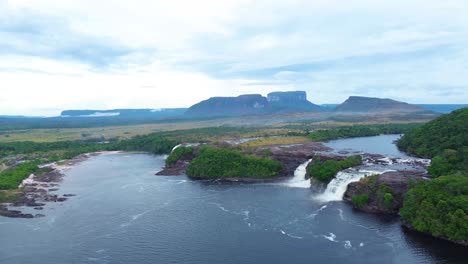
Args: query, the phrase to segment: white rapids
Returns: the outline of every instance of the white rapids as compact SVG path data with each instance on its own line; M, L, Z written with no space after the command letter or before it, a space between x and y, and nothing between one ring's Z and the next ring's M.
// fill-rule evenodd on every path
M302 188L309 188L311 187L310 180L305 178L306 174L306 169L308 165L312 160L312 158L299 166L298 167L295 171L294 173L294 177L284 184L289 187Z
M315 199L321 201L321 202L340 201L343 199L343 196L346 191L348 184L359 181L361 178L376 174L381 174L385 171L356 170L350 169L344 171L340 171L336 176L327 186L327 187L323 193L316 196Z

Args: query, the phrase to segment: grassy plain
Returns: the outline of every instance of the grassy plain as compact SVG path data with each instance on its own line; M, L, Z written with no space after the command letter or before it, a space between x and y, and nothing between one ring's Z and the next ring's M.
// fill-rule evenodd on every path
M127 139L139 135L145 135L158 132L178 131L212 127L238 127L256 128L252 131L239 133L226 133L225 138L221 135L217 135L219 140L247 137L270 136L283 135L289 132L301 132L312 129L354 125L361 124L365 125L376 124L403 123L426 122L435 118L434 115L412 117L404 115L384 115L380 116L376 115L350 115L334 116L328 113L293 113L289 114L239 117L212 119L206 120L163 122L151 124L94 127L90 128L62 128L40 129L32 129L5 131L0 129L0 143L27 141L40 142L70 141L77 140L93 140ZM210 135L208 141L212 141L212 135ZM264 143L256 142L260 144Z

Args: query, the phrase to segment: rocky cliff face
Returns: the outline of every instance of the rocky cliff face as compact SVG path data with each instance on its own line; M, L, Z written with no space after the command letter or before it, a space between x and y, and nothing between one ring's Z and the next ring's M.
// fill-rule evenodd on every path
M368 113L377 113L400 112L406 113L411 112L431 112L421 107L402 102L397 101L390 99L373 98L369 97L351 96L344 102L336 107L335 111L340 112L345 112Z
M361 179L360 181L349 184L345 193L343 199L354 204L354 208L370 213L397 214L403 205L404 196L413 182L423 180L427 174L423 171L392 171L377 175L371 176ZM361 205L357 205L355 201L353 202L353 197L367 197Z

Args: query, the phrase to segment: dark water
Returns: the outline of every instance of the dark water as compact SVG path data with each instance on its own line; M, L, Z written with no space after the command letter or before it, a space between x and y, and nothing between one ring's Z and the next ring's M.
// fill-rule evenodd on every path
M163 157L140 154L114 154L97 156L69 170L58 194L72 193L79 194L64 203L48 204L43 212L47 217L34 219L18 219L0 218L0 263L124 263L237 263L380 263L464 263L468 255L460 248L429 238L403 232L397 219L378 217L353 211L349 206L341 202L321 204L313 200L314 193L305 188L292 188L279 184L226 184L188 180L185 176L169 177L158 177L152 175L163 166Z
M333 140L325 143L325 145L337 151L343 150L364 152L374 154L379 154L392 157L405 158L409 158L404 152L399 151L394 143L402 135L378 135L380 136L362 137L353 138L345 139Z

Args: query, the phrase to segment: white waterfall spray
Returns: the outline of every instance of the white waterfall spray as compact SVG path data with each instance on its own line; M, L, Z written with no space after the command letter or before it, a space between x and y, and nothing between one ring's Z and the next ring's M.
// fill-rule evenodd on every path
M294 177L292 179L285 183L285 185L289 187L302 188L309 188L311 187L310 182L310 180L305 178L306 174L306 171L308 164L313 160L311 159L298 166L294 173Z
M359 181L361 178L376 174L380 174L384 172L380 171L357 170L351 170L340 171L336 176L327 186L326 190L321 194L314 198L322 202L337 201L341 201L345 192L347 188L348 184Z
M201 145L201 143L181 143L183 144L179 144L174 147L173 148L171 151L171 153L177 149L177 148L182 147L195 147Z

